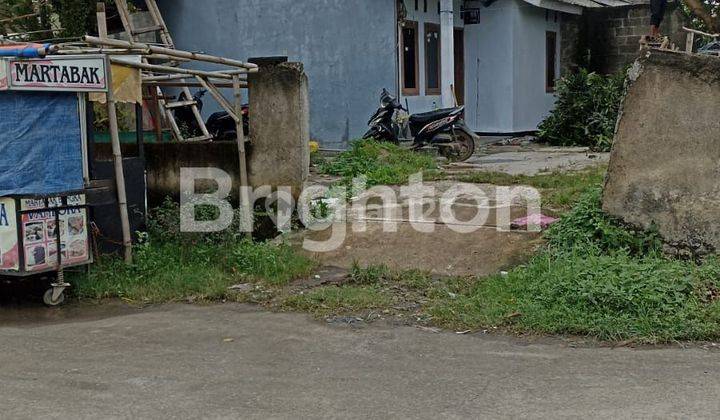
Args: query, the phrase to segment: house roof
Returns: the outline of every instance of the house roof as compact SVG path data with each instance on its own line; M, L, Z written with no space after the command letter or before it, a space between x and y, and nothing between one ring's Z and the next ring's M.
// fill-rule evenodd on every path
M547 9L573 14L582 14L583 8L590 8L594 9L598 8L619 7L627 6L637 4L637 0L633 1L634 0L522 0L535 6Z

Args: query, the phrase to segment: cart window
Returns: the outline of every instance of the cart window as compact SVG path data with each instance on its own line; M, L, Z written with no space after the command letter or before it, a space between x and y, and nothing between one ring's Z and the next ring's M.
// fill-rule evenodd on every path
M2 92L0 96L0 173L0 196L28 194L39 195L55 194L83 189L82 146L77 93L15 92Z

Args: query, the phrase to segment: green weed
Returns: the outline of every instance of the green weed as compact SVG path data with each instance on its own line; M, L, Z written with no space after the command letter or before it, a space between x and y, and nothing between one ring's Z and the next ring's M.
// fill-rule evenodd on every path
M350 149L342 153L335 158L319 165L320 172L331 175L342 176L344 185L350 185L353 178L363 176L367 177L367 186L384 185L397 185L407 183L410 175L425 171L432 175L438 170L433 155L415 152L390 143L383 143L371 140L358 140L353 142Z
M536 188L541 192L543 205L558 210L567 210L589 189L598 187L602 184L606 171L606 166L602 165L581 171L562 172L558 171L547 174L530 175L511 175L506 173L492 172L476 172L464 174L453 178L461 182L474 183L485 183L503 186L524 185Z
M286 309L304 311L320 316L336 313L349 313L363 310L383 308L392 303L392 296L377 286L351 286L325 286L302 293L289 296L283 301L282 307Z

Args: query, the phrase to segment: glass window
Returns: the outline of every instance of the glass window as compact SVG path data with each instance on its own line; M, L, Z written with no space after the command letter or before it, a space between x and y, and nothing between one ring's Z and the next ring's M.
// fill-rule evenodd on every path
M557 78L556 70L557 58L557 37L556 32L548 31L546 33L546 92L554 92Z
M441 88L441 61L440 50L441 46L440 29L439 25L429 23L425 25L425 54L426 76L426 94L431 95L436 95L440 94Z
M418 37L417 30L418 26L416 22L406 21L402 30L401 49L402 47L402 80L403 94L408 95L416 95L419 93L418 82L418 58L417 54L418 48Z

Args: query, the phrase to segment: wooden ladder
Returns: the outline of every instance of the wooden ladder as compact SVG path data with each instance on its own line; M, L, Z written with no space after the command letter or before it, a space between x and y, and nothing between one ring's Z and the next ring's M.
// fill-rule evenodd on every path
M213 139L204 122L196 101L192 99L193 97L188 87L182 87L181 91L184 95L184 100L171 101L164 96L160 87L157 87L157 95L159 104L166 120L170 126L174 135L178 141L200 141ZM158 35L162 46L166 48L175 49L175 45L155 0L145 0L149 14L153 21L153 25L145 28L134 28L128 6L127 0L116 0L118 11L125 30L129 35L132 41L140 42L139 36L148 33L154 33ZM173 110L184 107L190 107L201 133L198 137L184 138L175 118ZM171 61L169 65L174 66L178 66L177 62ZM143 58L143 62L147 63L147 59ZM184 78L179 80L184 83Z

